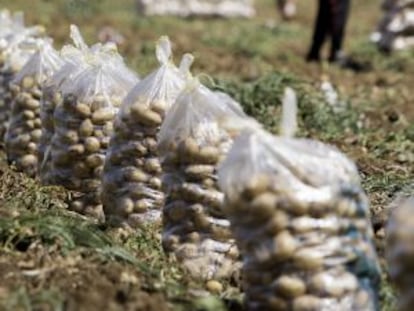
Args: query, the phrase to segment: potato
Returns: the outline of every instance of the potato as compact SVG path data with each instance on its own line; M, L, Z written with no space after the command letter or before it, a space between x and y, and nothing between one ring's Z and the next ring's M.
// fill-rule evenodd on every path
M161 100L157 100L159 101L152 102L151 107L152 110L158 113L163 115L166 112L168 104L165 101Z
M306 286L304 282L301 278L285 275L279 278L275 281L274 288L275 286L275 291L286 298L290 299L304 295L306 291Z
M308 232L313 230L318 229L318 220L310 217L303 216L301 217L297 217L291 220L291 226L294 232L299 234Z
M99 151L101 147L100 143L98 139L92 136L85 138L85 148L87 152L91 153L95 153Z
M124 170L124 177L125 181L132 182L146 182L148 178L148 176L141 170L130 167L125 169Z
M197 156L200 152L199 146L195 140L191 138L188 138L179 144L178 149L179 154L185 157L187 157L192 158Z
M137 201L136 201L134 205L134 212L137 213L141 213L141 214L146 212L151 206L150 202L144 199L142 199Z
M100 108L93 113L91 119L94 124L98 125L102 125L113 120L115 113L113 108Z
M21 86L25 89L30 89L34 86L35 82L34 78L30 76L25 76L22 80Z
M37 129L33 130L30 134L31 136L31 140L34 142L38 143L40 140L42 132L41 129Z
M261 175L257 176L252 176L251 180L247 186L244 190L244 194L248 199L253 198L262 193L266 191L270 185L270 181L268 177L265 175Z
M87 118L91 115L91 111L90 107L87 104L79 103L75 105L75 111L79 116L81 118Z
M269 310L276 311L284 311L289 309L288 306L288 302L285 300L281 298L271 296L273 297L269 297L267 305L269 306Z
M303 248L301 249L300 249L296 252L295 253L293 257L293 264L297 267L304 270L316 270L323 267L323 255L320 251L312 249L313 248Z
M262 194L258 196L251 202L251 208L254 209L258 217L262 217L267 218L272 216L276 207L277 203L277 196L269 192Z
M216 148L211 146L207 146L202 148L201 148L199 153L197 154L197 158L200 159L200 164L207 163L217 163L219 159L219 150Z
M36 118L35 112L34 112L30 110L24 110L22 113L22 117L26 119L27 120L32 120Z
M160 190L162 185L162 183L160 179L156 177L153 177L148 180L148 184L154 189L156 190Z
M317 311L321 310L322 303L321 299L315 296L307 295L303 295L305 296L301 296L294 299L293 304L292 311Z
M191 178L197 178L201 179L210 177L214 172L215 171L215 167L211 165L205 165L201 164L203 165L190 165L185 168L184 173L190 177Z
M79 137L76 131L72 130L69 130L57 136L58 137L60 138L61 143L70 145L75 144L77 144L79 141Z
M20 158L20 159L18 162L18 166L20 166L24 168L32 167L36 167L37 163L37 157L34 155L28 154L24 156Z
M289 231L285 230L277 234L275 238L274 239L273 250L274 248L274 256L275 256L277 260L285 260L291 258L296 254L295 252L297 249L299 245L295 238L291 235Z
M131 114L131 118L132 117L139 122L149 126L158 126L162 123L162 119L160 115L150 110L144 105L138 102L132 106L130 110Z
M86 137L91 136L94 130L94 126L91 120L90 119L87 119L83 120L80 126L79 131L79 135L82 137Z
M104 163L104 156L99 154L92 154L88 156L87 156L85 160L86 165L90 168L95 168L103 165Z
M85 146L82 144L74 144L76 145L71 145L67 150L70 156L75 157L83 155L85 152Z
M126 197L122 197L124 198L119 198L117 201L117 212L121 213L121 215L127 215L131 214L134 210L134 203L131 198Z
M147 172L152 173L160 173L161 171L161 167L160 162L158 158L150 158L145 161L144 168Z
M342 279L327 272L322 272L317 274L312 277L309 283L310 291L315 294L319 296L323 296L327 295L333 297L341 297L344 293L345 288L342 283Z
M32 110L32 111L40 108L40 102L38 100L28 99L23 104L23 108L28 110Z
M266 231L270 234L275 234L287 228L290 222L289 217L284 211L280 210L275 210L273 214L266 225Z

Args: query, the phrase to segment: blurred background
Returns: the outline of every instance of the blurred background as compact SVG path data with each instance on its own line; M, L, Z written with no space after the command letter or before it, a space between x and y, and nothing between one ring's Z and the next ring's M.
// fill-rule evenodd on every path
M297 17L291 22L282 22L274 0L255 0L256 16L250 19L190 18L186 19L175 17L146 17L138 14L138 6L135 0L112 1L108 0L41 0L33 1L15 0L11 1L1 0L0 6L14 10L24 10L28 23L39 23L46 26L49 34L55 39L58 46L68 41L69 24L73 23L78 25L89 43L96 42L100 31L105 27L111 27L124 38L124 43L120 45L120 50L127 59L129 64L141 73L145 73L156 64L153 55L155 40L161 35L167 34L172 39L177 56L186 51L195 53L196 58L195 69L210 74L241 79L253 79L275 69L281 70L285 69L300 74L305 73L311 77L319 76L320 72L302 62L310 43L317 1L297 0ZM379 1L372 0L353 1L346 41L346 49L363 57L373 53L377 57L376 49L368 43L369 34L374 30L381 15Z

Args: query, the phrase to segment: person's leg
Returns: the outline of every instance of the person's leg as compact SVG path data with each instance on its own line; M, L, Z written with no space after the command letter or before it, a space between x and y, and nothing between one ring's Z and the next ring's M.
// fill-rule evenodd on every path
M315 24L314 32L311 47L307 55L307 61L320 61L320 51L328 33L330 26L330 20L329 0L319 0L319 7L317 16Z
M349 11L350 5L351 0L328 0L331 1L332 15L332 20L331 33L332 39L331 50L329 60L334 62L340 55L343 43L347 21L349 15Z

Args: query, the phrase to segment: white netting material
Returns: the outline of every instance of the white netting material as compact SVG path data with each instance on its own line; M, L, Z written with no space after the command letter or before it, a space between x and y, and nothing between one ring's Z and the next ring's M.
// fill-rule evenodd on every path
M229 223L222 212L223 195L217 186L217 166L226 154L232 143L232 135L219 127L219 119L229 117L245 117L239 105L226 94L213 92L195 80L190 80L182 94L178 98L176 103L168 113L160 131L159 140L159 150L162 161L163 177L163 188L166 194L166 200L163 212L163 246L166 251L175 255L184 268L194 277L204 279L217 278L228 278L237 275L240 267L239 254L230 230Z
M43 96L43 87L45 83L51 76L62 64L62 60L51 44L51 40L44 39L35 41L37 51L32 56L16 76L11 85L12 93L12 100L10 120L5 139L6 151L8 161L15 164L18 170L24 172L30 176L35 177L37 173L38 163L38 147L40 140L42 131L41 126L40 112L41 100Z
M353 163L335 149L315 141L278 137L274 137L260 129L247 129L236 139L228 155L219 168L219 184L226 196L226 202L223 207L243 257L243 277L246 294L246 305L249 310L298 310L325 311L344 310L375 311L377 306L376 294L380 279L379 267L372 241L373 235L369 215L368 201L360 186L357 171Z
M161 189L161 167L157 150L157 136L166 113L174 103L179 93L184 88L184 80L194 57L185 54L179 70L172 62L172 56L171 43L167 37L161 37L157 44L156 56L160 66L146 77L132 89L123 103L119 114L115 122L114 134L111 139L104 167L102 199L106 216L112 223L122 224L134 227L142 226L161 222L161 209L164 203L164 195Z
M91 214L103 220L103 211L100 196L101 178L105 156L113 130L113 120L118 111L122 101L131 88L137 83L138 79L126 66L113 44L98 45L94 48L86 49L84 57L85 65L74 74L70 69L71 79L64 80L59 89L62 95L62 102L58 104L54 110L54 132L47 158L50 156L50 168L54 184L61 185L74 192L73 197L69 205L71 209L82 213Z

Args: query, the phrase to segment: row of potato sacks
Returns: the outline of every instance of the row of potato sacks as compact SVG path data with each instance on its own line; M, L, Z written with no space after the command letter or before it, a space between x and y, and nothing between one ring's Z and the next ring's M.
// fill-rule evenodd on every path
M243 114L238 104L225 94L212 91L200 84L189 72L193 57L185 53L178 69L171 61L171 45L167 38L163 37L159 40L156 52L160 67L145 78L128 94L114 123L114 134L111 139L104 167L102 193L105 215L110 223L121 224L136 228L163 222L163 245L166 252L175 256L185 269L195 277L205 279L230 277L238 268L239 256L230 232L229 223L225 218L221 210L223 195L218 189L216 171L217 165L228 149L231 141L218 127L218 118L224 115L233 116Z
M0 144L3 145L3 141L8 125L12 101L16 93L12 91L10 84L28 60L36 51L36 41L44 37L44 28L40 26L27 27L24 25L23 14L19 12L12 14L7 10L2 10L0 13Z
M382 8L384 15L380 21L376 31L372 35L370 39L378 45L380 49L389 52L395 50L402 50L412 48L414 45L414 0L384 0L382 4Z
M75 46L67 46L65 50L68 56L45 89L51 90L50 105L42 105L42 120L53 120L42 134L52 135L51 144L45 147L40 163L45 183L58 184L78 193L70 204L72 209L102 217L102 202L107 218L135 227L159 221L163 212L163 246L167 252L173 254L193 276L205 279L230 277L239 271L240 257L236 241L243 255L243 270L248 309L254 310L327 310L342 308L370 310L375 308L378 271L375 254L372 249L368 207L353 166L335 150L315 142L271 138L261 130L238 137L232 148L232 143L239 130L227 130L220 125L223 118L243 118L244 114L238 104L224 94L210 91L187 73L192 60L187 54L178 70L171 62L170 42L165 38L160 39L157 49L157 58L162 66L133 88L137 79L126 67L112 45L86 46L75 28L71 28ZM27 88L27 95L22 95L22 116L35 115L24 111L35 107L32 89ZM217 169L231 150L220 171L222 188L226 194L226 203L218 185ZM255 136L255 144L246 144L246 135ZM33 85L42 81L34 76ZM102 201L100 196L101 179L103 192ZM260 167L261 161L269 167Z

